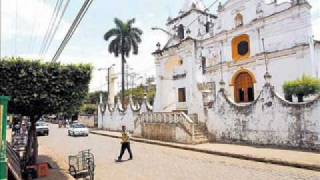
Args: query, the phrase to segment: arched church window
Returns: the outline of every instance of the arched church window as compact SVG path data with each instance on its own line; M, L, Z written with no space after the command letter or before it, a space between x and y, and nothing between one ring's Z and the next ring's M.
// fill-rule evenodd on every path
M242 26L243 24L243 16L241 14L237 14L235 18L235 26L238 27Z
M185 34L184 29L184 27L181 23L178 27L178 36L180 39L184 39Z
M248 59L250 56L250 43L249 36L246 34L235 37L232 41L232 56L234 61L238 61Z

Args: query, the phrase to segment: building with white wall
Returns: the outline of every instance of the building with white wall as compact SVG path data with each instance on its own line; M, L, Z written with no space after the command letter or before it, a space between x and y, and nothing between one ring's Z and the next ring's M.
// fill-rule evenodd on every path
M294 0L278 4L276 0L268 4L263 0L229 0L223 4L219 4L217 12L213 14L208 13L201 0L187 0L177 17L168 19L166 33L170 35L168 42L153 53L155 57L157 90L154 107L154 112L171 112L182 111L191 114L197 114L200 121L206 121L206 110L220 86L219 82L224 81L227 96L237 103L248 103L257 98L265 83L264 77L267 70L272 76L271 82L277 92L283 95L282 86L285 81L298 79L303 75L319 76L320 62L320 42L313 39L311 16L311 6L306 0Z

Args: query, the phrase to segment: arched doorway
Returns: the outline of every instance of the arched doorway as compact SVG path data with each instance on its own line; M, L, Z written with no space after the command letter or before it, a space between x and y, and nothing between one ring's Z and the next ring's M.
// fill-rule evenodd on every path
M234 80L234 86L235 102L240 103L249 102L254 101L254 80L252 76L247 72L241 72L239 73L238 73Z

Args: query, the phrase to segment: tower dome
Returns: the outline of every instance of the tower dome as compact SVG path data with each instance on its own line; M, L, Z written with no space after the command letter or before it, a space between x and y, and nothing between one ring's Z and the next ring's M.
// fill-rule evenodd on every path
M181 11L186 12L190 10L191 9L198 9L203 11L206 8L203 2L201 1L203 0L185 0L185 2L182 9L181 10Z

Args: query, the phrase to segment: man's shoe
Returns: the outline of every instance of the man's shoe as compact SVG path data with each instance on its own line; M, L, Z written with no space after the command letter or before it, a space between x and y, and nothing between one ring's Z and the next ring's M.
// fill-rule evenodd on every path
M133 158L131 157L127 160L133 160Z

